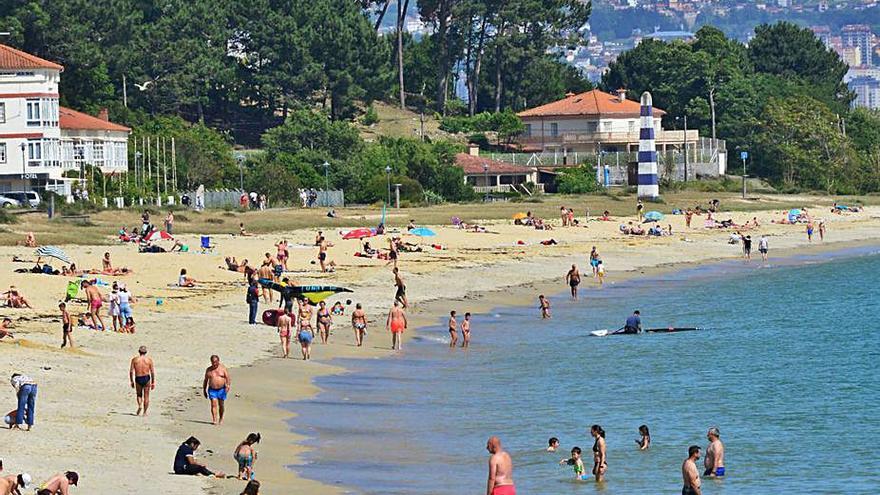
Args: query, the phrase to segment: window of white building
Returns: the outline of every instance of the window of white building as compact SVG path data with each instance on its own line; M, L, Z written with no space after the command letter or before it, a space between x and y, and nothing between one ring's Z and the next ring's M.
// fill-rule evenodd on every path
M0 143L0 163L6 163L7 161L7 147L6 143Z
M558 123L551 123L550 126L550 136L553 137L557 137L558 135Z
M41 107L39 99L28 99L26 102L26 120L27 126L41 126Z
M42 161L42 141L38 140L29 140L27 144L27 162L28 166L40 166Z
M525 124L525 128L524 135L526 137L531 137L532 131L532 124Z
M1 102L0 103L0 123L5 123L6 121L6 108L5 103Z
M104 150L104 143L100 141L96 141L93 143L92 154L92 165L100 168L104 166L105 155Z

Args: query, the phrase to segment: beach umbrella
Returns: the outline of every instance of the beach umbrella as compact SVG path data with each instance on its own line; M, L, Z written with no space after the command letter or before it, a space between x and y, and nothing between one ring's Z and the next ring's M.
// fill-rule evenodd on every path
M664 215L661 213L657 211L648 211L644 216L645 220L648 221L659 221L663 219Z
M789 222L794 223L802 213L803 212L799 209L792 209L788 212L788 216Z
M355 229L344 234L342 238L346 240L353 239L361 239L375 236L376 234L374 230L366 228L358 228L360 229Z
M147 235L144 240L148 241L165 240L173 240L173 237L165 231L154 230Z
M512 217L513 220L521 220L527 218L527 214L522 212L517 212L519 213L515 213Z
M409 231L410 234L422 237L428 237L435 236L436 233L430 229L423 227L419 227Z
M55 258L67 264L73 264L74 262L64 251L59 248L52 246L41 246L35 250L35 254L39 257L48 257Z

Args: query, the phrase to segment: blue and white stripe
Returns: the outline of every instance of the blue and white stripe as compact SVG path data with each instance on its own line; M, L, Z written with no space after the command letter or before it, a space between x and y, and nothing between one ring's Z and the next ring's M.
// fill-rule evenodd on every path
M652 98L650 92L644 92L641 97L640 122L640 133L638 159L638 197L643 198L659 198L658 172L653 117Z

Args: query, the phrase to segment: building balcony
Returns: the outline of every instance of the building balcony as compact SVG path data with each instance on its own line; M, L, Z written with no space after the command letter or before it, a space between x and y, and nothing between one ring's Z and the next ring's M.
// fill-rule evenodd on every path
M557 135L534 133L528 136L520 136L517 140L521 145L536 146L563 146L605 144L628 144L637 145L639 141L639 129L632 132L581 131L561 133ZM655 143L662 144L682 144L685 140L685 132L681 130L660 130L655 137ZM687 141L691 143L699 140L699 130L687 130Z

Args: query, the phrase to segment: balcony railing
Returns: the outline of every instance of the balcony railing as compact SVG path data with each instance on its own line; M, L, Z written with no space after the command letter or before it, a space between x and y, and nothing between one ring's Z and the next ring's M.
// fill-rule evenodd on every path
M520 144L553 144L610 143L631 143L635 144L639 142L639 130L632 132L618 132L584 131L560 133L554 136L548 133L540 134L533 133L528 136L520 136L518 140ZM661 130L655 137L655 143L680 144L685 140L684 130ZM699 139L699 134L697 130L687 130L687 139L690 144Z

